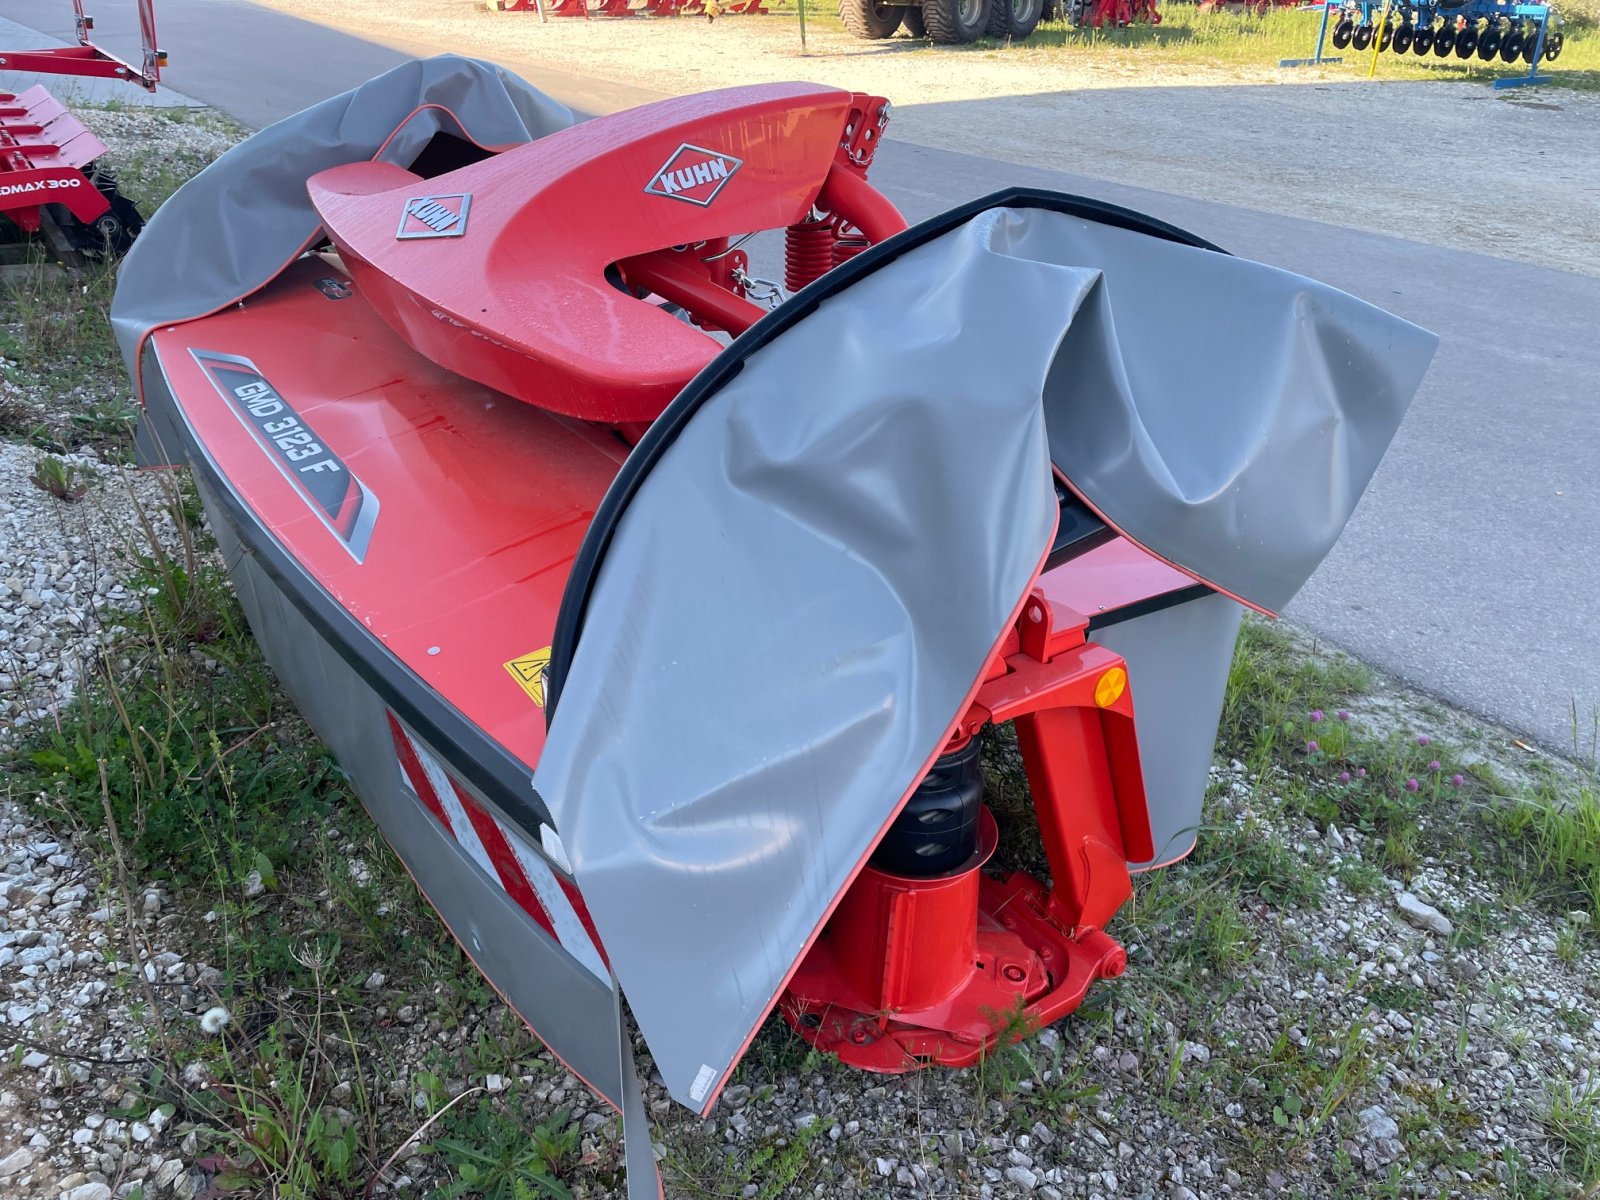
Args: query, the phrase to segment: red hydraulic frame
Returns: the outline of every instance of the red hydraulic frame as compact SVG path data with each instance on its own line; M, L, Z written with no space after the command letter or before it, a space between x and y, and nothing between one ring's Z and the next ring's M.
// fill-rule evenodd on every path
M82 0L73 0L78 45L73 47L0 52L0 69L48 74L122 79L135 83L151 92L156 90L162 67L166 65L166 54L158 49L152 0L137 0L140 25L142 62L136 67L116 57L94 43L89 36L93 29L93 18L85 14Z
M935 1063L958 1067L973 1064L1002 1038L1016 1039L1075 1010L1094 981L1122 974L1127 956L1102 927L1133 893L1128 865L1154 855L1125 663L1118 654L1086 641L1088 619L1035 589L947 749L957 749L986 725L1014 721L1052 880L1049 888L1020 871L998 879L982 871L998 844L997 824L986 808L981 814L978 849L965 865L936 878L908 878L866 865L797 971L779 1006L788 1023L807 1040L856 1067L897 1074Z
M0 92L0 211L28 235L39 234L44 226L45 204L61 204L80 222L93 222L110 210L110 202L84 171L107 147L41 85L17 94ZM137 68L113 56L89 40L94 20L83 12L83 0L74 0L77 47L0 52L0 69L35 73L124 79L154 92L167 56L157 48L152 0L138 0L143 62Z

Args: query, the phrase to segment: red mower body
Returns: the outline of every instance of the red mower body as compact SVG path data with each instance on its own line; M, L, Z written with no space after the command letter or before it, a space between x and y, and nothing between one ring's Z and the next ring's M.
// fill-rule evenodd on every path
M1175 861L1193 845L1241 604L1278 605L1338 527L1302 496L1281 528L1270 504L1304 476L1310 497L1357 496L1377 458L1255 461L1285 397L1335 413L1276 443L1302 450L1308 427L1345 429L1345 395L1382 401L1357 449L1386 445L1432 343L1383 313L1384 377L1320 367L1292 388L1270 372L1331 351L1304 332L1240 386L1218 386L1202 430L1178 429L1186 481L1226 469L1229 486L1192 491L1252 502L1245 515L1183 509L1149 430L1195 416L1194 390L1240 359L1209 330L1169 374L1121 359L1204 294L1245 339L1311 305L1341 364L1377 318L1333 290L1238 260L1160 221L1082 198L1014 190L910 228L866 177L889 112L884 99L805 84L764 85L672 100L538 135L523 123L541 97L483 63L438 59L401 69L417 96L354 93L296 118L316 165L273 213L231 203L225 172L207 171L143 237L122 273L113 321L139 372L144 461L192 466L251 625L283 683L443 920L493 985L574 1073L625 1114L631 1198L656 1194L624 998L674 1099L707 1113L763 1020L775 1010L811 1044L876 1073L961 1065L1070 1012L1127 958L1106 930L1141 870ZM981 747L1011 725L1045 862L1037 874L996 870L1018 816L985 800ZM167 266L213 223L230 247L204 291L175 293ZM299 152L288 122L234 153L243 184ZM784 285L754 276L747 237L782 229ZM1237 528L1293 561L1281 571L1239 569ZM430 174L421 165L441 132L468 161ZM494 99L473 121L436 102L474 89ZM237 208L271 234L258 246L227 225ZM322 148L341 137L365 149L328 170ZM1143 458L1160 468L1130 481L1110 473Z

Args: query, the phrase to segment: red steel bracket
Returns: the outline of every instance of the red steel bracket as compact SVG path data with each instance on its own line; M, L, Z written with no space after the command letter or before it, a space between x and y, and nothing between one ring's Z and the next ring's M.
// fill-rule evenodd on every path
M933 1062L957 1067L974 1063L1002 1036L1017 1038L1076 1009L1094 980L1118 976L1126 966L1125 952L1101 928L1133 892L1127 864L1153 855L1125 661L1109 649L1084 641L1088 619L1035 591L955 734L962 740L987 723L1014 721L1052 879L1050 888L1019 872L998 880L982 873L999 840L993 816L982 809L978 850L964 866L936 878L907 878L866 865L797 971L779 1008L801 1036L858 1068L898 1074Z

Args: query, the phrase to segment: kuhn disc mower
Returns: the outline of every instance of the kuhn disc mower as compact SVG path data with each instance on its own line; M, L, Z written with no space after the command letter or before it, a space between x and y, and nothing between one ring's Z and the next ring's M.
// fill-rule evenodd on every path
M17 94L0 92L0 210L25 237L42 236L64 261L124 252L143 225L135 206L118 191L114 174L98 162L107 147L40 84ZM82 0L74 0L78 46L20 51L0 51L0 70L128 80L154 92L167 57L156 48L152 0L138 0L143 58L137 67L118 59L90 41L94 21L83 12Z
M572 126L568 113L497 68L449 56L412 64L255 135L192 181L158 213L124 264L112 316L143 398L143 459L192 467L250 622L287 690L336 755L382 831L477 966L571 1070L624 1113L631 1196L658 1193L624 1000L672 1097L705 1114L769 1014L848 1063L885 1074L973 1062L999 1039L1064 1016L1125 961L1104 925L1131 894L1133 873L1179 859L1193 845L1237 623L1245 606L1279 610L1333 545L1394 433L1434 350L1434 336L1330 287L1230 255L1172 225L1091 199L1029 189L1000 192L910 228L867 177L889 110L884 100L799 82L690 95ZM987 869L1007 836L983 803L982 743L1014 725L1050 867L1047 880ZM783 231L783 284L759 278L748 236Z

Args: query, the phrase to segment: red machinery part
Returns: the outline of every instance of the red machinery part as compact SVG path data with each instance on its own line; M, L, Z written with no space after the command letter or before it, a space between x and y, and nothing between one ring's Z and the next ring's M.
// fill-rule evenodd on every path
M805 220L787 227L785 239L785 286L791 294L796 292L817 279L834 265L835 219L827 215L812 215Z
M41 85L20 94L0 93L0 209L27 234L40 230L43 204L60 204L81 222L90 223L109 210L109 202L83 171L106 151L106 146Z
M77 46L16 51L0 51L0 69L47 74L122 79L135 83L151 92L156 90L161 71L167 62L167 55L158 48L152 0L138 0L141 41L141 62L139 67L123 61L92 42L93 19L84 13L83 0L74 0Z
M1145 22L1152 24L1160 24L1162 19L1157 4L1157 0L1094 0L1084 21L1085 25L1098 29L1108 24L1114 27L1121 27L1136 23Z
M998 844L997 824L986 808L980 813L978 846L966 863L940 875L914 879L869 863L860 873L790 982L779 1009L799 1035L857 1068L897 1074L932 1063L959 1067L975 1062L1002 1037L1018 1038L1075 1010L1095 979L1115 977L1125 969L1126 955L1101 927L1133 893L1127 863L1149 858L1151 838L1125 662L1110 650L1084 641L1087 619L1035 591L972 706L957 727L961 740L989 724L1014 720L1053 883L1049 889L1023 873L993 879L982 872Z
M907 227L899 211L866 182L866 175L891 112L891 104L884 98L854 93L838 155L809 218L787 227L785 245L785 286L792 294L870 245Z

